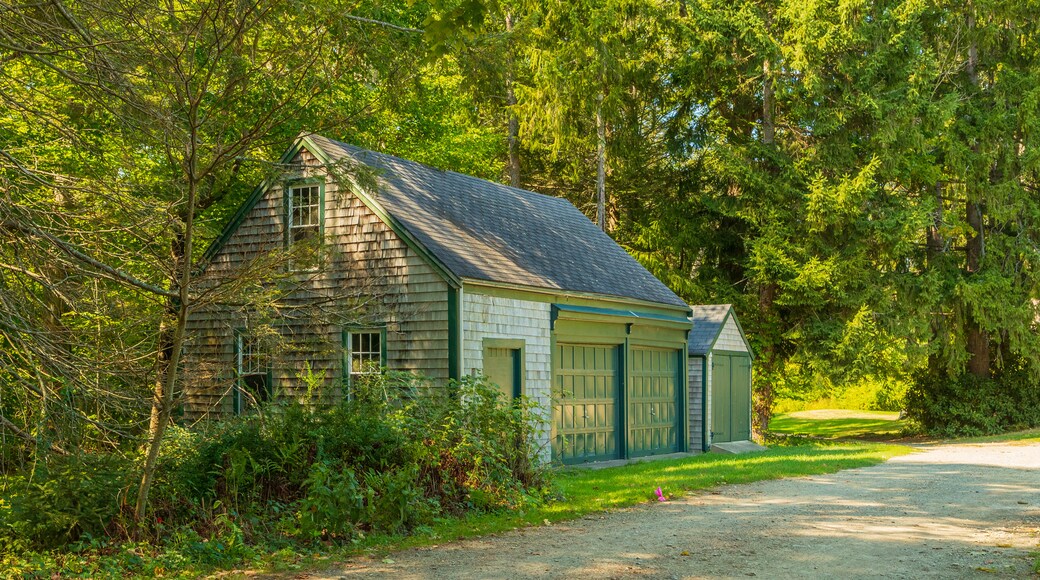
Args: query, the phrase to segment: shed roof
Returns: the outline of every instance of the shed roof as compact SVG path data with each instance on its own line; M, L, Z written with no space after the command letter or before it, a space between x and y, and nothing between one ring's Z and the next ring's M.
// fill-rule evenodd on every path
M693 326L689 336L688 353L694 355L704 355L711 351L728 318L732 311L732 304L722 304L718 305L696 305L691 307L692 313L690 317Z
M377 170L378 191L368 193L381 208L401 224L436 260L457 277L538 288L589 293L635 299L672 306L688 308L684 301L648 271L568 201L449 171L439 170L423 164L363 149L313 134L309 139L332 162L353 161Z

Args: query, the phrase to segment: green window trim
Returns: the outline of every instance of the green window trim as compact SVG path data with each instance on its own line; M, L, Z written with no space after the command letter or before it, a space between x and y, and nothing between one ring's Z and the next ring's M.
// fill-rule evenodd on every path
M489 338L486 337L482 339L482 357L486 362L488 350L494 348L518 351L518 356L513 371L513 391L512 396L515 401L525 395L526 381L526 344L524 339L517 339Z
M341 337L342 353L342 383L348 394L353 382L352 376L360 373L354 373L352 364L354 352L352 348L352 335L379 334L379 372L386 368L387 362L387 326L383 325L353 326L343 328ZM369 351L364 354L374 354L375 351ZM376 374L374 373L362 373L366 374Z
M244 346L246 338L250 334L248 329L240 327L233 330L234 370L234 385L232 391L232 410L234 415L241 415L247 408L245 401L245 382L247 376L263 376L266 385L268 397L273 397L274 391L272 364L270 356L266 356L263 366L262 372L244 372Z
M317 187L318 198L316 207L317 213L317 248L324 247L326 206L325 185L325 179L321 177L308 178L294 179L287 181L283 189L283 246L286 251L292 250L294 242L294 229L300 229L299 225L293 222L294 209L293 202L296 191L310 188ZM288 267L289 271L305 271L312 270L315 268L304 268L296 269L290 260Z

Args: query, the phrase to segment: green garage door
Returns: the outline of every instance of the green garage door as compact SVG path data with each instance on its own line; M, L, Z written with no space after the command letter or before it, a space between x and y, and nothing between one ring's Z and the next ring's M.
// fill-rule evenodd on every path
M677 411L681 406L681 390L683 386L679 365L681 351L664 349L633 348L631 352L631 383L628 393L629 430L628 445L630 457L672 453L679 450L679 435L682 426L681 417Z
M712 443L748 440L751 438L750 420L751 406L751 358L747 355L713 353L712 386Z
M556 344L555 352L554 394L559 400L553 408L554 442L552 447L554 460L569 464L614 459L619 458L618 433L618 397L619 393L618 364L618 346Z

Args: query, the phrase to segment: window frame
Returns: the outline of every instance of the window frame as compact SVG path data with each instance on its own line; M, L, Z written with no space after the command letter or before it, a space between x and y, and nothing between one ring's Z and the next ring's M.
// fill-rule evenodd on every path
M234 372L235 383L232 392L232 411L234 415L240 415L249 409L245 404L246 400L244 393L244 380L246 376L264 375L269 392L269 397L274 398L274 388L271 356L267 353L263 372L245 373L243 365L243 351L244 341L252 334L249 329L240 327L233 330ZM255 344L260 345L259 339ZM261 351L261 356L265 356Z
M347 391L348 396L350 396L350 390L354 383L353 376L358 375L368 375L381 374L387 363L387 329L385 324L381 325L361 326L352 326L343 328L341 337L342 355L342 382ZM356 334L377 334L380 340L379 351L379 371L354 373L352 364L353 360L352 337Z
M299 228L293 222L293 204L294 190L313 187L318 187L317 248L324 247L325 226L325 180L320 177L294 179L287 181L283 189L283 246L286 251L292 250L294 243L293 230ZM289 271L307 271L317 269L317 267L311 268L296 268L290 259L288 266Z

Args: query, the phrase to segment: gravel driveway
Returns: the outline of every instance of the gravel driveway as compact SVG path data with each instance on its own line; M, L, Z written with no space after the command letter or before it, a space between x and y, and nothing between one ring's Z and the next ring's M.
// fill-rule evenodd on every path
M1032 578L1029 552L1037 549L1040 524L1040 442L925 446L920 452L871 467L818 476L724 487L657 504L650 504L561 524L392 554L389 559L353 560L318 577L339 578L371 577L416 578L744 578Z

